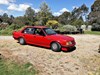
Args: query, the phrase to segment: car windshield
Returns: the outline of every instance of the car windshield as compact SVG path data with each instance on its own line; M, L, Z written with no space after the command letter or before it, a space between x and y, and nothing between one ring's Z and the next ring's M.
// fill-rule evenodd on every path
M49 35L57 34L55 31L49 28L44 28L44 30L48 36Z

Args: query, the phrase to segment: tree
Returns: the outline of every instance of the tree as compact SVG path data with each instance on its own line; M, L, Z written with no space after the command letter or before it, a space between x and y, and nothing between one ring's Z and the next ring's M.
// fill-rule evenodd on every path
M10 15L10 19L12 19L13 21L14 17L13 15L12 15Z
M59 24L58 21L54 20L48 20L48 23L47 21L46 26L48 26L54 29L58 29L57 28Z
M82 16L85 16L85 20L88 12L88 8L84 3L83 5L77 8L74 8L72 12L72 19L79 19L81 15Z
M84 3L80 8L83 15L84 16L86 16L88 12L89 9Z
M43 2L40 7L40 10L37 14L37 18L41 26L42 25L46 25L46 22L52 18L52 13L50 12L50 8L48 6L45 2Z
M79 20L80 20L84 22L82 15L81 17L80 15Z
M14 19L14 23L18 29L19 26L19 28L25 25L25 21L26 22L23 16L19 16L21 17L17 17Z
M85 17L85 22L89 21L88 20L87 17L88 11L89 13L89 9L84 3L81 7L82 16Z
M0 23L4 22L3 21L1 14L0 17Z
M59 16L58 20L61 24L65 25L69 23L70 17L70 12L66 12L68 11L64 12L63 14Z
M72 25L76 25L74 26L79 27L85 23L80 19L74 21L73 20Z
M11 16L9 18L7 22L10 26L13 22L14 20L15 19L13 15L9 15Z
M36 21L35 16L35 10L34 10L30 7L28 7L25 12L24 18L26 22L26 24L34 24L32 23Z
M99 0L95 0L95 1L91 7L91 12L90 12L88 17L89 21L90 24L97 23L99 22L97 21L100 17L100 1Z
M100 0L95 0L95 1L91 7L91 12L90 12L88 17L89 21L89 24L93 25L92 26L92 30L96 31L100 31Z
M30 7L28 7L25 12L25 16L28 17L33 17L35 15L35 11Z
M6 22L6 24L9 18L7 13L4 13L2 17L3 18L3 22Z

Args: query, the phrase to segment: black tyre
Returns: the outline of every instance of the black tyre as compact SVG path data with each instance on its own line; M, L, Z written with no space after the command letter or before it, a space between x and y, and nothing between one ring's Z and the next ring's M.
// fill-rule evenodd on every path
M19 40L18 40L21 45L25 45L26 43L24 39L25 38L19 38Z
M56 52L60 52L61 50L61 45L59 43L55 42L54 41L51 45L51 49Z

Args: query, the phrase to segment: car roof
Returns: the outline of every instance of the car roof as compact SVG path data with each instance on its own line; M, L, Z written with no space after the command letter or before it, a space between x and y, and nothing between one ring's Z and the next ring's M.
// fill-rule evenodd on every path
M31 27L36 28L48 28L45 26L26 26L25 28Z

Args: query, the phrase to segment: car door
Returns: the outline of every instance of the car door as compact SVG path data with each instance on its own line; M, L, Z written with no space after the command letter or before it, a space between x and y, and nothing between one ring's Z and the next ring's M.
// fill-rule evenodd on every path
M35 36L34 40L35 44L42 46L44 46L49 47L50 41L51 40L48 40L46 36L45 35L45 34L42 29L38 28L35 30Z
M30 44L34 44L34 38L35 36L34 31L35 29L31 27L28 28L27 28L23 31L23 35L26 42Z

